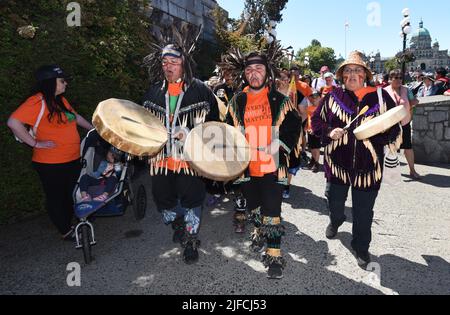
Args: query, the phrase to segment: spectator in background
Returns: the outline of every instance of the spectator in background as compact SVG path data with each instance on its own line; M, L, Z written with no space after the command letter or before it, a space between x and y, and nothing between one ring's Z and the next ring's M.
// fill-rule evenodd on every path
M324 77L325 74L329 72L330 72L330 70L328 66L322 66L322 68L320 70L320 77L313 80L312 85L311 85L314 90L319 91L320 91L322 87L326 86L326 81ZM333 85L336 86L337 86L336 81L335 83L333 79Z
M447 72L448 73L446 69L442 67L441 67L436 70L436 74L435 78L436 78L435 84L436 88L436 95L443 95L449 88L450 90L450 80L447 76Z
M408 86L412 92L415 97L417 95L419 90L423 85L424 84L423 82L424 74L420 71L419 71L415 73L415 79L416 81L409 84Z
M324 74L324 78L326 83L326 85L321 88L320 92L322 97L325 97L328 93L332 91L335 86L333 85L334 81L334 75L330 72L326 72L328 73Z
M385 88L385 89L389 94L396 104L396 106L404 105L408 112L408 116L404 119L401 122L403 128L402 141L401 149L404 149L405 156L407 160L410 170L410 174L411 178L416 179L420 179L420 175L416 172L415 167L415 161L414 152L412 148L412 135L411 126L412 114L412 110L419 102L412 93L407 87L402 85L402 81L401 70L397 69L390 72L390 79L391 85Z
M386 88L390 84L389 81L389 74L383 74L382 81L378 86L382 88Z
M434 84L435 80L432 73L426 73L423 80L424 84L419 88L417 95L417 97L425 97L432 96L436 95L437 89L437 88Z

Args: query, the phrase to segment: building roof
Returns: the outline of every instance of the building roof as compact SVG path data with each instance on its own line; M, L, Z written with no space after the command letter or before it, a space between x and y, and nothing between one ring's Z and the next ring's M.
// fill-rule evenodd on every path
M420 24L419 22L419 27L416 32L412 35L412 38L427 38L431 39L431 37L430 33L424 26L423 20L421 20Z

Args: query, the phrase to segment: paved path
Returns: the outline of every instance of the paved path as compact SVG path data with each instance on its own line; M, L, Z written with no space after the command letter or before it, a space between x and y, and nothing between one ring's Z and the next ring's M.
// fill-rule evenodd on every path
M421 182L411 181L403 175L400 186L383 186L376 204L371 253L376 264L374 274L359 269L353 256L349 250L351 223L347 222L341 228L337 239L330 241L325 238L324 231L328 221L323 193L324 189L323 173L315 174L304 171L295 178L291 192L291 198L282 208L288 235L283 240L283 247L288 263L284 279L280 281L266 280L264 269L257 255L249 251L247 237L234 234L232 228L232 202L225 199L214 209L206 209L201 234L202 245L199 264L187 267L181 260L179 248L171 242L171 229L163 224L153 205L149 205L146 218L140 222L135 221L131 211L122 217L96 220L95 227L98 244L92 249L96 260L89 266L84 265L81 251L75 250L73 244L61 241L45 215L36 219L0 228L0 294L426 294L450 294L450 166L433 167L417 165L417 171L425 176ZM68 287L66 265L71 262L78 262L81 266L81 287ZM351 217L348 207L348 222Z

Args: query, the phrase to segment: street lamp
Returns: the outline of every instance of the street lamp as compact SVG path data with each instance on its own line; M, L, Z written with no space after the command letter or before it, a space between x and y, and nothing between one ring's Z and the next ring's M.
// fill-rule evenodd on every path
M374 72L374 63L376 59L375 60L374 55L373 53L369 55L370 69L371 67L372 72Z
M406 62L405 55L406 49L407 35L411 33L410 14L410 9L406 8L402 10L403 18L400 24L402 29L401 36L403 36L403 50L402 71L402 79L403 85L405 82Z
M289 70L291 67L291 65L293 61L294 55L294 50L292 46L290 46L284 49L283 50L285 54L288 59L289 63ZM292 51L289 50L292 49Z

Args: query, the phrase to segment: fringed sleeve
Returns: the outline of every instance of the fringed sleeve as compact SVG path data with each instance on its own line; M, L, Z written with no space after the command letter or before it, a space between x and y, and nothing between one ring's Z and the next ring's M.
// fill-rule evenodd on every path
M313 114L311 118L311 122L312 130L313 134L321 138L322 145L328 145L332 140L327 136L331 130L328 120L328 110L329 110L328 106L331 96L331 92L322 100L317 108Z
M301 119L298 113L293 106L291 101L287 98L282 106L281 111L279 118L276 122L280 122L279 129L279 138L282 143L282 148L288 148L287 153L297 148L299 140L301 137L301 130L302 128L301 123ZM280 120L281 116L284 119Z

